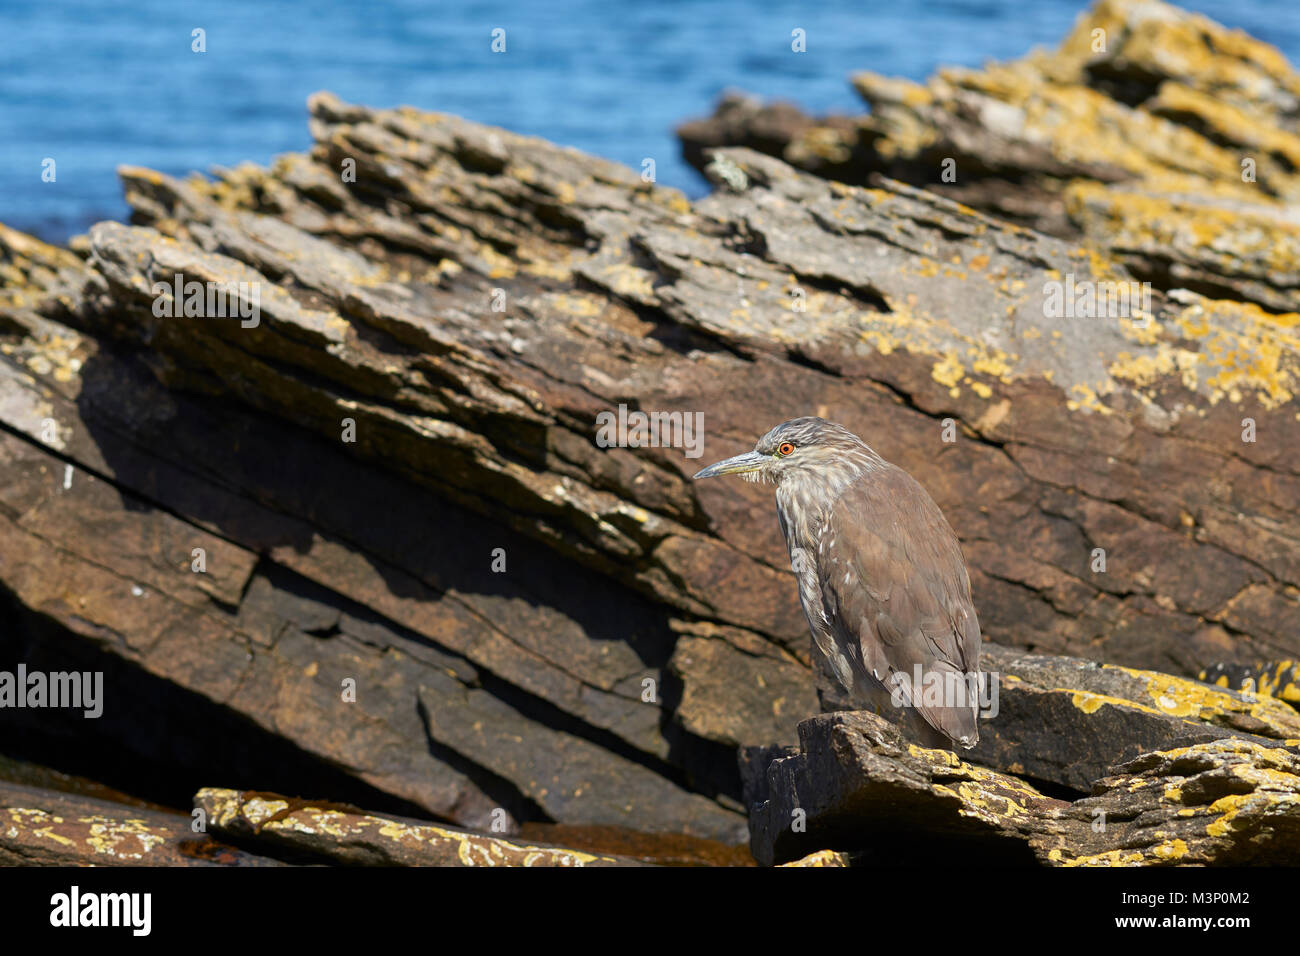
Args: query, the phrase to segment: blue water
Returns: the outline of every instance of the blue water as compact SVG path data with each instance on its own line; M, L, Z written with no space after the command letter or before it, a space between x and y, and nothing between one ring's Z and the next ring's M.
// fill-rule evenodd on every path
M1035 45L1056 46L1085 5L1077 0L829 0L811 5L782 0L600 0L489 2L234 0L203 4L156 0L56 2L0 2L0 222L59 241L100 219L126 216L114 168L126 162L177 174L308 148L304 99L317 89L331 89L347 100L378 106L409 104L541 136L640 168L643 157L655 158L658 180L697 195L705 190L699 177L681 161L672 129L681 119L709 112L719 93L729 86L793 100L808 109L862 112L846 76L862 68L921 80L940 64L970 65L1019 56ZM1274 43L1294 62L1300 62L1300 4L1294 0L1199 0L1185 5ZM57 182L41 182L41 163L46 156L57 160ZM791 29L806 30L807 53L790 52ZM207 53L191 53L191 30L206 29ZM491 31L506 29L506 53L491 53Z

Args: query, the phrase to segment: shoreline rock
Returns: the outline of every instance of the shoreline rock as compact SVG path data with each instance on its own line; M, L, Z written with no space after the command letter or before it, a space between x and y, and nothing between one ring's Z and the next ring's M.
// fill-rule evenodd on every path
M1125 734L1131 762L1188 748L1214 773L1290 767L1287 706L1192 683L1195 674L1295 659L1300 586L1300 420L1293 409L1300 349L1288 318L1268 311L1294 296L1284 242L1277 261L1239 242L1263 215L1285 233L1290 79L1252 110L1279 128L1248 209L1219 152L1185 151L1186 170L1148 169L1149 155L1106 154L1104 168L1051 148L1034 125L1082 103L1128 131L1158 130L1176 145L1211 121L1199 81L1180 66L1153 90L1123 88L1121 62L1066 65L1067 56L942 77L923 89L863 80L879 101L872 150L894 149L905 172L933 127L964 143L989 209L1005 216L1012 170L1033 169L1021 220L1062 234L1049 236L893 178L858 187L812 175L750 148L700 150L722 188L694 204L607 161L453 117L311 97L312 150L185 181L136 167L121 170L134 224L102 223L62 250L0 226L0 614L0 655L55 669L81 663L111 675L103 723L44 716L19 728L69 759L137 767L150 788L195 791L213 778L357 802L389 816L432 816L458 827L597 824L739 842L747 830L738 748L793 743L819 707L809 639L765 488L694 486L688 448L599 445L596 416L620 406L703 415L709 459L741 451L774 422L809 412L844 421L927 485L963 541L985 636L1023 657L1024 685L1008 692L1008 733L982 759L1076 794L1109 765L1097 753L1047 745L1017 755L1043 714L1078 733ZM867 748L885 778L987 785L1071 833L1056 798L1012 777L888 756L883 738ZM1117 29L1130 58L1168 29L1200 31L1240 68L1216 80L1240 100L1270 63L1257 46L1172 14ZM1144 245L1136 220L1155 206L1107 204L1152 189L1156 206L1201 207L1181 193L1204 183L1223 229ZM256 324L162 308L178 279L258 290ZM1153 281L1149 310L1084 318L1051 309L1052 288L1125 286ZM971 827L940 799L935 833L1000 843L1016 860L1058 862L999 817ZM1161 859L1145 830L1130 848L1081 840L1057 846L1063 861L1132 852ZM1226 859L1245 852L1231 840L1195 848L1189 858ZM183 722L210 729L202 745L155 732ZM1054 679L1102 660L1082 687ZM1190 701L1215 715L1192 723L1176 712ZM1192 779L1168 756L1150 773ZM1105 2L1094 16L1124 16L1128 5Z
M336 865L358 866L565 867L643 866L630 858L592 854L572 849L492 837L418 821L378 816L311 801L208 787L195 795L195 807L204 811L215 833L239 842L265 846L269 852Z
M281 866L281 861L247 852L192 830L188 815L126 806L113 802L0 780L0 866Z
M1240 300L1274 313L1300 311L1300 223L1290 206L1300 195L1300 75L1274 47L1163 2L1101 0L1085 13L1055 52L1035 51L1020 59L979 69L943 68L923 84L863 71L851 81L871 110L867 116L810 118L788 103L767 105L735 92L723 98L712 116L686 122L677 130L685 158L702 170L709 148L746 145L816 174L860 186L881 174L920 186L1000 218L1065 238L1084 239L1159 289L1183 288L1213 299Z
M801 750L772 760L765 769L764 795L751 808L751 848L760 865L785 864L822 850L848 856L849 865L895 866L932 855L975 855L983 865L1032 866L1292 865L1300 836L1300 753L1230 738L1138 756L1095 782L1089 796L1071 803L1046 796L1023 781L962 761L949 751L923 749L904 740L881 717L861 711L814 716L800 725Z

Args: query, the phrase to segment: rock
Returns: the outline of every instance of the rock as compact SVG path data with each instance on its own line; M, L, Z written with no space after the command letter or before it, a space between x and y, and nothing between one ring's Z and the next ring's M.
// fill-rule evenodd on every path
M852 863L871 865L973 856L993 865L1101 866L1287 864L1300 848L1300 754L1240 739L1226 738L1144 755L1114 768L1094 785L1090 796L1072 803L1045 796L1021 780L961 761L949 751L924 749L905 741L881 718L866 712L846 712L813 717L800 725L801 753L772 760L767 769L767 798L751 807L751 848L761 865L790 862L818 851L849 853Z
M819 850L854 851L864 863L881 864L888 860L924 860L927 853L939 851L951 858L976 856L989 865L1028 865L1035 861L1027 841L1052 811L1069 805L1044 795L1022 781L960 761L949 751L924 749L908 743L888 722L868 712L843 712L812 717L800 724L800 753L773 760L766 769L766 799L750 807L751 851L761 865L790 862Z
M1300 845L1300 761L1295 752L1228 738L1142 756L1120 766L1095 784L1093 795L1072 805L1062 816L1069 820L1069 837L1047 835L1032 842L1042 862L1069 866L1256 865L1293 865ZM1104 830L1090 841L1086 836L1104 824Z
M702 171L709 162L711 149L726 146L742 146L770 155L781 157L792 164L825 177L848 182L864 182L868 168L875 169L870 156L858 146L863 131L859 120L851 117L831 116L815 119L806 115L794 104L778 101L766 105L756 98L733 91L723 95L713 115L706 119L684 122L677 130L685 160ZM787 146L794 148L790 155L786 155Z
M797 740L797 724L804 716L817 710L817 698L807 667L789 652L742 629L692 622L674 621L673 628L679 634L670 663L671 670L681 680L682 697L673 710L685 729L706 738L735 746L756 739L792 743Z
M1148 752L1233 736L1266 747L1282 747L1300 752L1300 714L1279 699L1158 672L1102 664L1080 658L1025 653L985 642L979 664L990 680L977 746L962 755L986 767L1025 778L1060 795L1059 787L1082 795L1113 766ZM790 755L789 747L748 747L742 751L739 768L747 806L765 799L765 769L773 758ZM823 712L853 710L853 705L841 689L826 679L820 686Z
M1214 298L1241 300L1277 313L1300 310L1300 224L1291 207L1300 190L1300 75L1274 47L1157 0L1100 0L1078 22L1058 50L976 70L947 68L923 84L863 72L852 83L871 108L869 116L811 118L789 104L769 107L734 93L711 116L679 127L684 157L700 167L708 147L740 145L755 148L822 176L860 185L879 173L912 183L1007 220L1066 237L1081 235L1158 289L1184 288Z
M1085 792L1111 767L1144 754L1231 736L1267 748L1286 747L1300 755L1300 714L1279 700L1244 694L1161 673L1106 665L1074 658L1022 654L988 644L980 661L984 671L999 674L997 715L981 722L980 740L968 759L1003 771Z
M73 795L0 780L0 866L278 866L278 860L252 854L191 831L189 816L127 806L80 795Z
M421 685L418 696L430 740L462 755L506 780L518 780L523 796L535 802L553 820L578 820L594 825L637 825L646 831L669 830L695 836L716 835L737 844L745 839L744 821L705 796L687 792L651 768L621 757L578 735L538 726L484 690L467 690L451 678L432 670Z
M1256 694L1277 698L1300 708L1300 662L1289 660L1253 665L1215 664L1199 674L1199 679L1220 687L1239 689L1245 694Z
M681 834L647 833L616 826L523 823L515 839L567 847L593 854L614 856L660 866L694 867L701 866L752 867L757 866L745 843L738 845Z
M0 659L105 670L109 709L101 722L42 718L21 728L44 748L107 768L147 767L148 795L175 804L214 778L283 793L320 793L384 813L485 830L502 810L508 823L599 824L733 841L746 823L734 749L793 740L793 724L814 712L814 658L766 488L690 481L700 462L739 452L776 421L812 412L847 423L928 487L963 540L985 634L1003 645L1191 677L1212 664L1295 658L1300 425L1288 403L1296 369L1287 328L1253 304L1176 290L1152 296L1150 313L1083 322L1044 308L1050 282L1128 283L1134 274L1095 247L1033 232L892 179L867 189L821 179L747 148L713 151L725 188L694 204L627 169L531 138L413 109L372 110L320 93L310 100L312 152L184 180L124 167L133 225L100 223L67 251L0 230L0 591L4 596ZM669 447L601 442L598 416L621 408L687 415ZM177 279L233 286L232 316L171 314ZM191 739L156 731L183 723L205 729ZM1241 441L1244 417L1268 441ZM356 161L357 182L340 181L343 160Z
M638 861L559 847L498 838L413 820L368 814L354 808L340 808L330 804L284 797L279 795L206 788L195 794L195 807L204 811L214 832L240 842L265 846L270 852L304 861L354 866L507 866L540 867L639 866Z
M737 756L742 784L743 799L746 807L750 808L769 799L767 772L768 766L778 759L797 756L800 751L797 745L752 746L739 748ZM838 709L848 710L847 706Z
M843 868L851 865L851 855L825 850L810 854L798 860L783 864L779 866L790 868Z

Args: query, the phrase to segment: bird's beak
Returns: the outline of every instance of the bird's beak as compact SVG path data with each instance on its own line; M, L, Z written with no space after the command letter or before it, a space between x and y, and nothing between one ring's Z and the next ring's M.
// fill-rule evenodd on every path
M768 456L753 451L720 461L703 469L694 475L694 479L699 479L732 474L741 474L757 471L768 463Z

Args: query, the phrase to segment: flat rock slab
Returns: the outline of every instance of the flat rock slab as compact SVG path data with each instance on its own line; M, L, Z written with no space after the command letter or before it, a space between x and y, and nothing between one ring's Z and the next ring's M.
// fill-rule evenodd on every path
M1275 697L1245 693L1163 673L1108 665L1070 657L1026 654L989 644L980 661L985 672L997 673L998 715L980 722L980 743L967 755L973 761L1008 772L1086 792L1112 767L1144 753L1234 736L1267 747L1284 747L1300 753L1300 712Z
M751 849L761 865L790 862L822 849L851 853L854 863L922 866L935 859L972 858L1003 865L1135 865L1293 863L1300 850L1300 755L1232 737L1144 755L1118 767L1096 783L1091 797L1072 803L1048 797L1021 780L961 761L952 752L920 748L905 741L881 718L866 712L846 712L814 717L800 724L801 752L773 759L766 768L765 793L751 808Z
M230 838L267 847L269 852L291 855L297 859L353 866L513 866L536 867L637 866L645 865L629 858L593 854L551 845L498 838L434 824L370 814L358 810L333 808L327 803L307 801L270 794L256 794L225 789L207 788L195 795L195 806L206 813L212 831Z
M279 866L280 861L244 851L192 831L189 816L130 807L97 799L0 781L0 866Z

